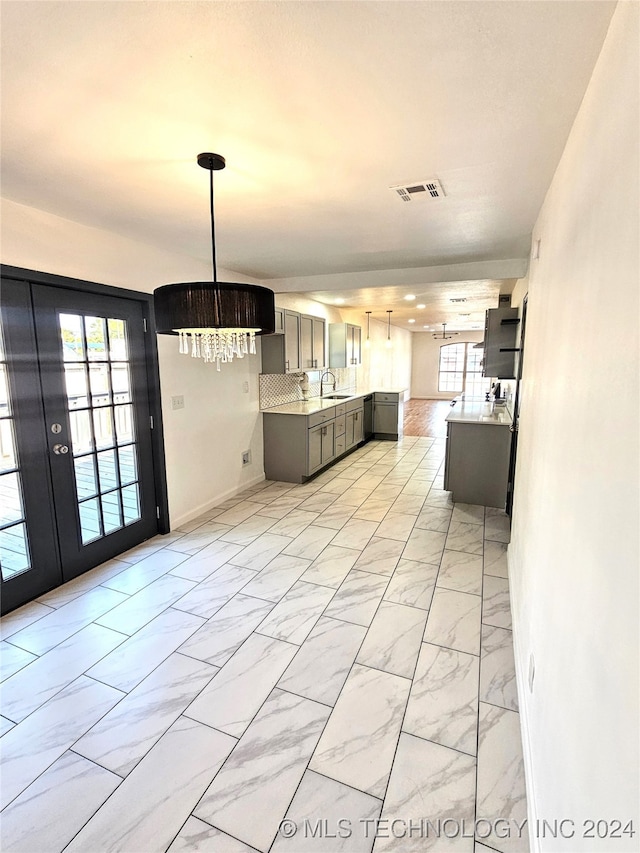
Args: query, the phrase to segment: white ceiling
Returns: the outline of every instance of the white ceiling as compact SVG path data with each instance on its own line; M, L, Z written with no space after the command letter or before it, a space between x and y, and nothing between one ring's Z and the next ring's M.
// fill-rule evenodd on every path
M2 194L11 200L150 244L201 258L209 256L208 175L194 163L198 152L214 151L227 157L227 170L216 174L217 260L222 267L273 282L274 290L303 290L329 303L339 295L350 304L383 311L411 291L428 306L429 324L455 318L463 309L448 302L449 291L466 287L477 315L525 270L532 229L598 55L615 3L554 0L435 2L4 2L2 2ZM439 177L447 197L424 203L404 203L388 189L393 184Z

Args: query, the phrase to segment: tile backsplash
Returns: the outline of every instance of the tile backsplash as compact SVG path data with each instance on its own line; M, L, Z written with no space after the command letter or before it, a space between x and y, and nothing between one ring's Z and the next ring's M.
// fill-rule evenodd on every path
M305 399L300 384L304 374L299 372L298 374L260 374L259 379L260 408L262 409ZM335 368L330 371L336 377L336 391L356 387L357 381L357 367L352 367L343 369ZM308 398L320 396L320 371L307 373L309 380L309 387ZM326 377L324 383L332 381L330 377Z

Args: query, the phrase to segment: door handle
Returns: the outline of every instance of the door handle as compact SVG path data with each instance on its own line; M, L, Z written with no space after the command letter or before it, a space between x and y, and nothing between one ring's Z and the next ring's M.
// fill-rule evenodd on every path
M66 455L70 449L67 445L59 444L55 444L52 449L56 455Z

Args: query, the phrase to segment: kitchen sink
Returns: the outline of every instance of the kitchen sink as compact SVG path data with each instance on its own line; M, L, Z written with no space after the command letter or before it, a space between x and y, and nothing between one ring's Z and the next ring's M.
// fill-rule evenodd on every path
M332 395L326 395L322 398L325 399L332 400L336 400L349 399L352 395L348 394L344 395L340 394L334 394Z

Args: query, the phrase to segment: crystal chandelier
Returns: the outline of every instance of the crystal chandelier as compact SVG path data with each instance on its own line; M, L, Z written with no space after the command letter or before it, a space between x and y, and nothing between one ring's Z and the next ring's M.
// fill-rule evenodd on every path
M154 308L157 333L179 335L179 352L214 363L220 372L220 365L256 352L256 335L275 333L274 293L270 289L255 285L217 281L214 212L213 172L225 168L225 159L217 154L205 153L198 156L197 163L210 172L210 203L213 282L190 282L165 285L154 290Z

